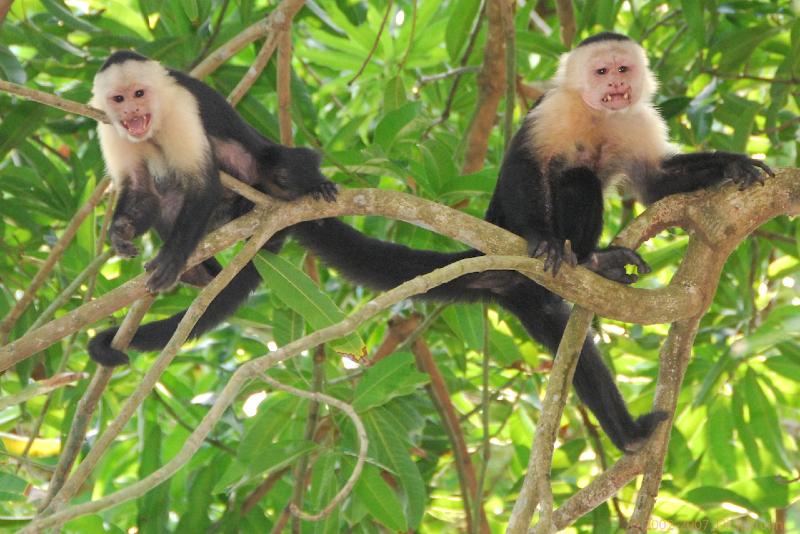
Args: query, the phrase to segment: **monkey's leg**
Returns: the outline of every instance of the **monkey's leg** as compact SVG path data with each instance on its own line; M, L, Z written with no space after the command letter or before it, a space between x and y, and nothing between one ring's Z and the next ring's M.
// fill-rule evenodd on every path
M111 244L117 255L124 257L135 257L138 253L138 249L131 241L154 225L157 215L160 211L159 201L157 195L136 177L132 178L122 186L112 220L109 232Z

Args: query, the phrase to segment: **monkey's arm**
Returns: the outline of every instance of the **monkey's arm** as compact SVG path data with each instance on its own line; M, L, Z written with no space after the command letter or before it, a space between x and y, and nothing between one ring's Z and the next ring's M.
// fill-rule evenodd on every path
M189 257L205 233L210 219L222 193L222 187L219 180L219 171L215 164L208 162L202 176L192 176L178 177L179 183L184 184L183 199L177 215L167 235L162 236L165 241L156 257L145 265L145 269L151 274L147 284L149 290L155 292L165 290L173 286L183 270Z
M725 152L703 152L690 154L681 154L668 157L661 162L660 168L653 171L633 185L642 203L650 204L668 195L694 191L717 184L727 179L731 179L743 189L757 183L763 183L764 177L761 171L773 177L773 171L762 162L741 154Z

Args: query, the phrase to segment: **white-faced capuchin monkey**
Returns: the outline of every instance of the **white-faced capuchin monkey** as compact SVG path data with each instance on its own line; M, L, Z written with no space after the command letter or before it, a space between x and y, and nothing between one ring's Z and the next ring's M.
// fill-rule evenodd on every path
M107 113L111 124L99 123L98 130L103 155L110 175L119 194L110 229L110 241L116 253L124 257L136 256L138 251L132 240L153 226L164 241L156 257L144 266L151 273L146 286L153 292L169 289L179 280L197 285L205 285L221 270L219 263L212 258L184 272L187 259L205 233L252 209L251 203L222 187L219 177L220 169L261 191L281 199L291 200L307 194L334 201L337 187L320 173L318 155L310 149L285 147L266 138L245 122L220 94L202 82L131 51L119 51L109 57L95 76L91 104ZM194 337L211 328L233 312L261 282L253 264L248 264L214 300L192 331ZM163 347L183 314L175 317L140 327L129 346L143 351ZM108 366L127 363L127 355L110 347L116 327L100 333L90 341L89 352L95 361ZM278 251L283 239L279 236L264 247Z
M744 155L718 152L676 155L668 142L666 126L650 102L656 85L642 48L628 37L614 33L602 33L585 40L562 58L554 86L529 113L507 151L485 219L528 239L530 254L546 258L546 267L556 273L562 262L579 263L610 279L631 284L637 277L626 273L626 264L636 265L642 274L649 268L634 251L619 247L597 248L603 224L603 190L619 178L646 205L670 194L700 189L730 178L743 188L763 180L759 168L771 175L769 167ZM482 254L473 250L456 253L418 250L368 237L335 218L296 225L290 229L298 240L346 278L382 291L457 260ZM430 291L423 298L446 301L493 300L516 315L533 338L555 353L569 314L569 306L558 296L516 272L468 275ZM640 446L666 414L653 411L634 420L590 336L585 342L573 380L578 396L594 413L607 435L620 450L631 451ZM161 349L166 344L182 314L139 327L131 347L143 350ZM232 290L241 299L224 299L214 314L202 317L194 331L203 333L234 311L255 285ZM563 247L569 239L572 251ZM107 352L110 337L103 341Z
M742 189L763 180L760 169L772 175L768 166L744 155L720 152L676 155L667 138L667 127L650 101L657 86L643 49L628 37L614 33L602 33L584 40L571 52L562 57L553 88L547 92L526 117L506 153L485 219L527 239L531 255L545 258L545 267L556 274L562 262L579 263L614 281L631 284L637 276L626 273L626 264L636 265L641 274L650 270L634 251L619 247L597 248L603 222L603 191L618 180L647 205L671 194L707 187L730 178ZM381 291L465 257L480 255L474 250L454 254L417 250L367 237L335 218L299 224L292 231L299 241L346 278ZM428 292L424 298L448 301L494 300L518 317L531 336L555 354L568 318L569 306L558 296L516 272L468 275ZM635 450L667 414L653 411L634 420L590 336L586 339L573 380L579 398L590 408L613 443L623 451ZM571 251L564 246L569 239Z

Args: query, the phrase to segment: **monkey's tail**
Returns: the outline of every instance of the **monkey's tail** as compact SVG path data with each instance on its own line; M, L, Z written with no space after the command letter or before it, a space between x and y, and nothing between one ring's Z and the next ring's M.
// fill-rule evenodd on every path
M213 300L195 325L188 338L196 338L211 329L233 313L259 285L261 279L254 265L250 261ZM184 315L184 311L165 319L140 325L128 347L142 351L161 350L170 339ZM129 359L125 352L112 348L111 343L119 328L113 327L100 332L89 341L88 350L91 358L103 366L115 366L128 363Z
M389 290L417 276L425 274L459 260L482 255L479 251L471 250L450 253L413 249L406 246L369 237L337 219L330 218L296 224L289 230L302 245L310 250L328 265L334 268L347 279L375 290ZM467 275L437 287L420 297L444 301L457 300L476 300L489 297L491 293L473 284L477 277Z
M573 385L579 398L595 415L603 430L620 450L627 452L636 451L659 423L667 418L666 412L654 411L634 419L628 410L625 402L614 380L590 334L585 341L578 361L573 379ZM531 336L546 347L555 355L569 317L569 307L563 300L533 282L525 282L516 287L514 291L499 297L498 302L517 317Z
M405 246L368 237L337 219L322 219L293 226L290 231L298 240L346 278L377 290L388 290L416 276L424 274L458 260L481 255L479 251L471 250L455 253L441 253L433 251L412 249ZM506 280L507 286L492 287L493 277L479 274L463 276L428 292L422 298L446 301L494 300L516 316L533 338L555 354L564 331L569 315L569 307L560 297L525 277L514 274ZM631 416L613 378L591 338L587 337L580 356L573 381L578 396L596 416L602 428L617 447L624 451L634 451L666 416L664 412L653 412L635 419Z

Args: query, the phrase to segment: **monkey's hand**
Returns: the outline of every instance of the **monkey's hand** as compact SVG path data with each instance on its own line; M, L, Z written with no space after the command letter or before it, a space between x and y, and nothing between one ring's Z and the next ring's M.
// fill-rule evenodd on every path
M544 268L545 272L551 270L555 277L564 261L573 267L577 265L577 258L573 251L569 240L564 241L553 237L547 237L540 239L532 239L529 241L528 248L529 255L535 258L544 257Z
M754 159L742 154L729 154L730 159L725 166L724 171L724 177L731 180L738 185L739 190L743 190L757 183L764 185L764 175L761 171L773 178L775 176L774 171L762 161Z
M137 256L139 252L138 248L131 242L135 235L135 228L131 219L126 216L121 216L114 220L109 231L110 235L110 240L116 254L121 257L130 258Z
M627 264L636 266L639 274L646 274L652 271L639 254L632 250L624 247L611 246L605 249L594 251L589 255L588 259L581 263L586 268L604 277L613 281L625 284L630 284L638 281L638 275L631 273L629 274L626 269Z
M147 283L147 289L154 293L166 291L175 285L185 265L185 262L177 261L167 255L162 254L163 249L158 255L144 266L145 270L151 273Z
M326 180L309 193L315 200L323 199L329 202L334 202L336 199L338 191L337 185L330 181Z

